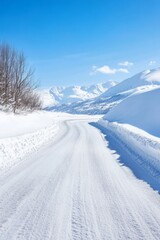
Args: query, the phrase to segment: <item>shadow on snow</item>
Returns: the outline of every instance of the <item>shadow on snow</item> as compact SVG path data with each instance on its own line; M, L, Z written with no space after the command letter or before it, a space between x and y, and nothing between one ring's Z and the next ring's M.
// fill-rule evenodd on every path
M158 171L157 173L153 175L148 171L144 168L143 164L140 164L140 162L142 163L146 161L140 156L136 154L136 152L131 149L115 135L108 130L104 127L97 123L93 122L92 122L89 124L99 129L103 135L104 135L110 149L116 152L119 156L118 160L121 164L126 166L131 169L134 175L139 179L144 181L148 183L152 188L160 193L160 174Z

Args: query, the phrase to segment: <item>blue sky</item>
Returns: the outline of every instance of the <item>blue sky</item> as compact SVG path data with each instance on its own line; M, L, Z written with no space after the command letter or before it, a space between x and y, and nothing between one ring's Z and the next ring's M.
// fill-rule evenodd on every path
M88 85L106 81L111 79L120 81L144 69L160 66L160 0L53 0L0 0L0 42L7 42L19 50L23 50L29 62L35 69L35 77L39 80L41 87L48 87L54 85L75 85L79 84Z

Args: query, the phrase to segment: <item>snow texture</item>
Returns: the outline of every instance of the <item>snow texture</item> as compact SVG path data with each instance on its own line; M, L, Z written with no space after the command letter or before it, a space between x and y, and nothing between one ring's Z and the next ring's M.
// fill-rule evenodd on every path
M103 118L111 122L115 121L119 123L127 123L131 125L135 126L148 132L149 133L158 137L160 137L160 88L158 88L153 90L145 92L139 92L127 98L109 111Z
M9 172L0 176L0 240L13 240L17 239L24 240L84 240L104 240L108 239L112 240L119 239L124 240L129 239L136 240L140 239L147 240L160 240L160 198L159 194L153 191L146 183L135 178L128 168L121 166L117 160L117 154L110 150L104 139L98 130L88 124L88 121L94 121L90 116L87 120L77 117L77 120L62 120L59 131L44 147L30 155L19 165L11 168Z
M53 114L47 113L40 113L40 112L24 115L20 115L8 114L0 112L0 124L1 128L0 135L0 172L6 171L15 165L20 163L25 155L38 150L45 143L51 139L57 132L59 127L58 122L55 121Z
M97 127L101 129L104 134L105 134L107 139L111 144L110 148L117 151L120 156L120 160L132 170L137 177L147 182L156 190L160 191L160 138L151 135L140 129L128 124L120 124L116 122L109 122L106 120L99 120ZM126 152L124 152L127 151L127 155Z

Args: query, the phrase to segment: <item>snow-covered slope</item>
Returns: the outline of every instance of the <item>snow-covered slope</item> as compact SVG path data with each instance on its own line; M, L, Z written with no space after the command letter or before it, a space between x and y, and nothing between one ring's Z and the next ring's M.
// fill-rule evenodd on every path
M133 94L125 99L116 106L111 109L99 122L100 126L102 126L107 137L113 144L113 149L116 150L121 157L124 155L123 151L124 147L129 152L123 158L123 162L132 169L136 176L148 182L154 189L160 190L159 185L160 187L160 86L155 89L148 91L140 91Z
M38 90L38 92L40 96L43 103L43 106L44 108L57 105L60 104L65 104L92 99L99 96L111 87L115 86L117 83L114 81L108 81L108 82L95 85L87 86L78 86L60 87L56 87L56 86L49 89L44 89Z
M56 100L54 99L50 91L50 89L40 89L36 90L38 94L40 97L42 103L42 107L44 108L52 106L56 104L57 104Z
M156 68L158 69L147 70L139 73L130 78L127 79L118 84L112 88L108 90L99 97L101 99L107 98L111 96L119 94L123 92L126 92L130 90L135 89L138 87L150 85L160 85L160 68Z
M144 92L139 92L134 94L127 98L109 111L105 116L104 119L108 120L109 121L115 121L121 123L127 123L133 125L146 131L152 134L160 137L160 87L158 88L150 91Z
M156 69L141 72L130 78L125 80L122 82L110 88L99 96L93 99L78 102L74 102L70 104L62 104L48 109L55 111L60 111L72 113L103 114L107 113L110 109L118 104L126 98L137 92L142 92L149 91L153 89L155 89L160 86L160 68Z

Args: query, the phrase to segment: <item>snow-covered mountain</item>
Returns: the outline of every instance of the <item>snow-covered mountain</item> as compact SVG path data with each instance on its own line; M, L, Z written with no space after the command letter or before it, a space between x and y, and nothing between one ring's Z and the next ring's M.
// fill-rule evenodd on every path
M111 80L105 83L101 83L96 85L86 86L77 86L61 87L57 87L55 86L49 89L46 89L38 90L38 92L40 96L43 103L43 107L45 108L46 107L54 106L62 104L69 104L74 102L83 101L95 98L102 94L103 93L111 87L115 86L117 84L115 81L111 81Z
M138 88L138 87L147 86L160 85L160 68L156 68L158 69L147 70L139 73L130 78L127 79L118 84L113 88L110 89L105 92L100 97L100 99L105 99L111 96L113 96L123 92L123 93L126 92L131 91ZM130 95L130 92L129 93Z
M141 72L137 74L132 77L127 79L116 85L106 90L105 92L98 96L93 99L91 99L83 101L75 102L68 104L63 104L49 108L50 110L57 111L67 112L72 113L103 114L107 113L111 108L115 106L123 100L129 96L137 92L142 92L149 91L156 88L160 85L160 68L156 68L158 69L149 70Z

